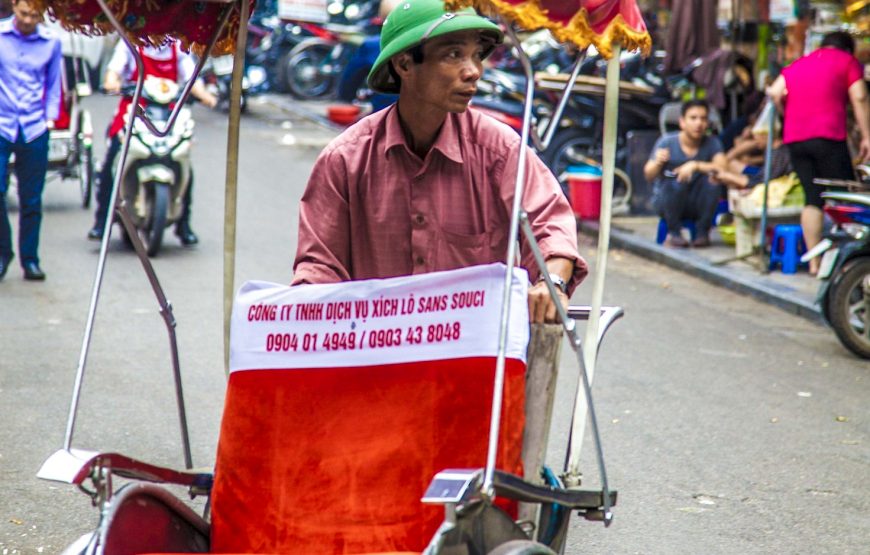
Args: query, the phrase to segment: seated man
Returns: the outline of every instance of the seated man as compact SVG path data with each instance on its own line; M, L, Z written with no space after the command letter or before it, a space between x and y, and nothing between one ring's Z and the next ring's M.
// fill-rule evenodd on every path
M367 79L375 92L399 94L397 103L360 121L334 140L319 156L300 205L298 249L294 265L293 284L330 282L388 277L452 269L505 260L521 137L509 128L468 107L482 72L482 61L504 37L497 26L468 9L452 14L445 13L442 0L407 0L391 12L382 29L381 51ZM575 220L554 176L529 149L522 203L546 260L547 271L560 288L562 305L587 272L585 261L578 255ZM557 313L525 241L521 241L521 261L535 284L529 290L530 316L533 322L554 321Z
M702 100L691 100L683 104L679 121L680 132L665 135L658 140L644 168L644 175L647 181L654 181L653 204L667 224L668 232L667 245L678 248L688 247L689 243L682 235L681 229L683 220L692 220L696 222L697 235L691 246L705 247L710 245L709 234L720 195L719 187L710 183L707 174L719 169L725 169L725 158L719 138L707 135L709 107Z

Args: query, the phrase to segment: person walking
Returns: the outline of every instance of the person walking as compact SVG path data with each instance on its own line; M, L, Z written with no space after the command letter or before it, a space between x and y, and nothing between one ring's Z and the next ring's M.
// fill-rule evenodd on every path
M870 102L861 64L854 56L854 41L847 32L837 31L823 37L821 47L786 67L766 91L784 116L783 141L790 153L793 167L805 191L806 203L801 215L801 224L806 245L809 250L821 241L824 215L823 210L822 187L814 183L814 178L855 179L850 153L847 144L847 106L851 104L861 137L858 158L862 161L870 160ZM809 261L809 273L817 274L821 258L816 257Z
M709 235L720 196L720 187L711 183L707 175L713 172L726 169L726 159L719 139L708 135L709 119L709 107L703 100L690 100L683 104L679 121L680 132L663 135L656 143L643 169L645 179L654 183L654 206L666 223L668 230L667 246L684 249L690 244L682 235L682 221L693 220L696 224L696 235L692 247L710 247Z
M42 195L48 163L49 123L58 117L60 108L62 55L60 41L41 25L43 14L30 0L14 0L12 4L13 17L0 21L0 280L4 277L14 257L6 201L8 182L8 165L11 155L15 155L14 171L16 176L19 202L19 221L18 248L25 279L41 281L47 276L40 267L38 247L42 215Z

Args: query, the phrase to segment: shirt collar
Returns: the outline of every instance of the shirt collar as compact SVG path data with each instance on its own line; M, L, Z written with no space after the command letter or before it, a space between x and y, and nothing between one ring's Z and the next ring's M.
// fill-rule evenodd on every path
M438 151L445 157L459 164L464 162L459 144L460 136L457 121L457 115L448 114L436 140L431 148ZM390 112L386 116L385 154L394 147L402 146L411 151L404 136L398 112L398 105L395 104L389 108Z
M21 35L14 26L14 16L9 17L4 19L0 19L0 34L13 34L23 40L31 40L42 39L47 40L51 39L54 35L52 31L43 25L37 25L36 31L32 34L28 35Z

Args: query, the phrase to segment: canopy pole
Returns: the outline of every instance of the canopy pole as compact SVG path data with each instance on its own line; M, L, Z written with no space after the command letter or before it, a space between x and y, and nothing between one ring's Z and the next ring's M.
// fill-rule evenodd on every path
M240 8L239 27L234 55L233 69L230 92L230 105L228 130L225 197L223 266L223 294L224 352L225 374L229 377L230 333L230 321L234 291L236 236L237 197L239 158L239 147L241 104L242 80L245 67L245 55L247 39L247 30L250 8L250 0L240 0Z
M485 496L492 498L494 494L494 477L498 447L503 398L508 329L511 305L511 292L513 281L513 270L518 258L518 239L528 153L533 101L535 92L532 68L528 59L519 47L520 59L527 77L520 146L509 233L505 278L502 299L498 343L487 456L482 491ZM508 33L516 45L520 44L510 23L504 22ZM542 267L542 273L547 274Z
M613 186L615 167L616 143L618 114L620 63L619 65L620 47L617 43L614 48L612 57L608 62L606 77L603 146L601 206L598 240L597 260L595 265L591 308L583 345L583 355L588 383L592 385L598 349L600 314L602 304L610 238ZM568 458L567 473L568 477L580 477L580 453L587 419L588 405L585 396L580 394L581 380L575 400L571 437L576 439L571 445Z
M765 262L766 231L767 227L768 211L768 201L769 185L771 177L772 167L773 138L775 130L775 124L777 113L777 109L771 109L768 130L766 145L764 165L764 189L762 210L761 214L759 248L759 271L763 273L768 273L768 266ZM772 103L772 100L767 101Z

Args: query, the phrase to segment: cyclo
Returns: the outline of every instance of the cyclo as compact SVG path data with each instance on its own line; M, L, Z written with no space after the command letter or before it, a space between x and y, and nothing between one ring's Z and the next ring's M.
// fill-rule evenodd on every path
M230 376L214 471L193 471L172 311L140 239L130 232L134 225L114 183L111 201L151 282L169 334L186 470L172 470L121 455L72 449L72 438L110 230L104 235L63 448L51 455L39 472L40 478L77 485L100 507L100 525L68 548L67 553L108 554L203 552L281 553L322 551L344 553L394 552L528 554L563 552L571 513L610 525L617 493L609 488L590 387L600 341L623 310L601 305L609 230L616 137L604 146L601 235L591 306L564 309L557 303L562 326L528 330L524 270L512 268L520 231L534 245L531 229L518 201L513 209L508 263L415 276L296 288L258 282L245 283L225 318ZM225 224L225 292L233 294L236 167L242 65L249 1L207 5L206 9L217 21L205 50L210 53L230 20L238 30L228 154L228 214ZM543 465L552 413L558 353L564 331L576 355L579 370L564 472L558 476ZM397 308L413 297L468 293L475 301L458 312L441 312L447 324L392 310L384 320L358 318L362 307L384 298ZM579 453L587 414L596 450L601 488L580 488ZM197 513L156 483L184 485L192 496L210 496L204 516ZM99 12L92 3L61 0L49 4L57 13L74 5L80 20L92 21ZM98 8L133 50L133 35L118 22L129 20L98 0ZM618 54L610 65L607 118L616 117ZM355 311L358 317L339 332L318 314L332 310L337 322ZM641 24L633 35L622 30L628 46L649 46ZM145 27L137 32L151 37L174 30ZM582 343L576 327L576 320L589 320ZM555 283L543 272L550 294L557 299ZM136 106L143 90L141 76L131 105ZM527 143L530 119L527 108L522 145ZM566 90L572 89L582 58L578 60ZM633 10L627 20L640 21L635 6L623 3ZM115 479L135 480L115 491ZM522 198L522 179L517 179L515 198ZM420 509L418 500L444 509ZM533 248L538 266L545 267L539 250ZM523 56L532 89L531 68Z
M74 55L64 58L64 66L61 72L61 94L60 113L58 119L51 123L49 134L48 171L47 177L56 177L62 180L75 179L79 185L82 209L90 207L94 180L93 137L93 126L90 112L81 105L81 99L90 94L90 87L86 77L86 68L82 59ZM9 165L14 167L14 156ZM8 175L14 176L14 172L9 171Z

